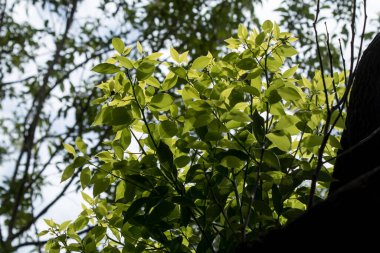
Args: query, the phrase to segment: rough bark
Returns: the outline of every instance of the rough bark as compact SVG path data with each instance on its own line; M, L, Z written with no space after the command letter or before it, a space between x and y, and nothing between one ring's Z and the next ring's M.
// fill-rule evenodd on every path
M342 150L337 153L340 154L349 149L368 136L375 130L380 127L380 34L378 34L365 51L360 61L356 72L348 105L346 123L346 128L343 133L341 141ZM333 176L336 181L331 184L330 193L334 192L340 187L380 165L380 134L377 134L368 141L342 156L338 156L334 169Z

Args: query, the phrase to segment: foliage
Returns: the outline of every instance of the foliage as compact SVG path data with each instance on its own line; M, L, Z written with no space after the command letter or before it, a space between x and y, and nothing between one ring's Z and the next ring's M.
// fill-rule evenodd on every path
M364 15L364 11L363 1L347 1L326 0L320 1L322 10L329 10L320 14L319 20L327 23L322 29L327 32L320 32L318 38L320 42L321 53L324 66L328 66L330 59L333 66L337 69L343 71L343 64L340 64L341 53L339 44L341 43L345 49L351 41L352 31L352 22L359 21ZM281 17L279 25L285 27L299 38L295 46L300 52L295 58L295 62L301 64L311 77L314 70L320 67L318 57L314 57L317 50L315 40L315 34L313 30L313 24L315 17L315 12L317 1L311 0L282 0L280 6L276 10ZM364 35L365 39L368 40L377 32L378 22L371 19L371 25ZM330 31L331 35L330 41L341 41L338 43L325 43L326 39L326 33L334 27L335 32ZM353 13L354 9L356 14L353 20Z
M103 142L112 136L111 126L97 125L90 127L96 116L96 108L89 102L96 97L98 102L111 100L107 96L101 97L101 89L95 89L93 84L105 80L106 76L89 73L90 66L109 58L113 43L116 50L120 50L120 41L111 42L113 37L125 38L127 44L134 44L138 40L143 41L144 50L157 52L172 44L180 52L187 52L191 61L202 55L192 66L201 66L211 57L223 59L227 52L226 47L222 47L224 39L237 31L238 23L244 23L250 31L254 25L258 25L257 7L268 2L259 0L215 0L211 1L149 0L142 1L130 0L32 0L0 0L0 178L0 251L9 252L17 251L23 246L39 250L46 242L36 238L43 217L60 215L57 211L70 194L77 194L82 169L72 168L84 162L81 158L64 173L68 179L59 187L54 183L69 161L69 154L65 152L63 143L74 143L76 136L86 142L89 155L106 150ZM297 76L301 71L296 70L297 87L307 90L302 82L309 80L320 67L312 25L317 1L303 0L283 0L275 13L280 17L279 26L292 32L299 40L291 44L300 52L281 67L281 71L298 63L304 77ZM349 27L355 9L358 17L363 11L361 1L323 0L320 21L336 20L338 24L331 36L331 44L321 32L319 37L323 65L336 70L342 70L338 55L337 38L341 39L344 52L350 36L359 37ZM152 74L157 80L151 78L152 64L146 64L137 74L130 60L147 56L136 56L138 50L132 50L128 56L130 61L120 58L125 67L130 67L131 77L147 78L146 82L155 89L162 86L178 106L178 115L186 115L177 90L188 83L185 76L190 68L185 62L178 64L181 68L174 69L163 85L164 78L169 70L159 63ZM162 123L157 132L166 138L179 138L171 119ZM111 186L103 197L112 203L116 188ZM145 108L147 123L154 124L159 122L149 110ZM146 97L153 88L144 89L138 98L150 103ZM112 64L99 66L103 72L105 66L110 73L119 69ZM228 63L238 67L255 64L248 60L241 63ZM260 101L257 91L249 88L255 102ZM257 106L258 113L266 120L265 109ZM207 85L208 80L196 82L196 90L200 84ZM291 139L296 142L302 135L293 134ZM82 178L88 178L90 169L86 168ZM284 119L286 126L296 123L292 120ZM125 110L121 109L117 113L129 117ZM202 137L198 129L191 137ZM112 117L102 122L115 124ZM269 83L275 75L269 71ZM234 71L229 78L227 82L233 82ZM268 135L267 140L274 139L278 136ZM378 27L379 19L370 26ZM238 92L234 89L230 92L235 97ZM300 158L301 145L295 161ZM368 39L371 34L367 32L363 38ZM108 109L102 113L115 114ZM197 111L193 112L192 118L198 116ZM179 58L173 50L173 58ZM133 139L131 144L134 148L136 143ZM133 130L140 138L139 131ZM317 99L322 99L319 91ZM206 116L200 115L200 121ZM223 131L223 139L227 133Z
M88 143L89 152L98 152L104 149L102 142L111 135L109 127L90 127L96 113L96 108L89 103L95 97L100 97L99 91L91 84L100 82L104 77L99 75L90 74L88 70L97 62L105 60L112 49L111 41L114 36L128 38L127 43L135 43L138 36L143 38L149 35L149 43L145 47L161 47L170 39L178 37L178 42L196 50L194 56L199 55L202 50L216 49L233 29L247 18L241 11L253 12L252 2L232 0L216 6L201 3L205 1L191 1L187 4L188 10L203 8L207 15L190 15L191 18L178 19L178 12L184 10L181 1L160 1L161 8L154 7L156 1L121 1L39 0L0 0L0 172L0 250L5 252L18 251L20 247L34 246L38 248L45 243L36 237L39 226L35 227L41 218L58 209L61 202L69 193L74 194L80 187L77 183L79 176L77 172L61 187L53 185L58 175L62 173L69 159L61 144L74 142L76 137L80 137ZM167 25L177 25L172 29L164 29L156 24L154 18L164 20ZM201 37L196 39L194 31L202 31ZM219 34L217 39L209 37L214 33ZM151 33L145 34L147 27L152 29ZM187 29L177 29L181 26Z
M146 1L103 0L104 6L108 4L116 5L118 11L123 13L125 20L130 20L132 27L141 32L141 39L153 51L161 50L165 47L166 43L174 43L179 51L189 51L191 56L197 56L205 54L209 51L215 55L219 52L220 48L223 44L223 40L233 32L239 24L244 22L258 24L258 21L254 14L257 6L264 2L261 0L227 0L205 1L200 0L188 1L177 0L163 1L150 0Z
M277 23L265 21L259 30L250 31L240 24L237 36L226 40L229 52L219 59L209 53L188 63L187 52L178 52L174 48L170 49L171 61L160 61L161 53L148 53L137 43L138 59L129 58L132 48L126 47L120 38L114 38L112 44L118 53L92 69L98 73L112 74L112 78L96 86L105 94L92 102L102 105L92 125L113 127L114 136L107 144L108 148L94 155L88 152L83 141L77 138L76 149L67 143L65 147L74 159L62 174L62 181L67 180L79 170L82 189L92 189L92 194L82 193L85 203L77 220L58 224L51 220L45 220L50 228L40 233L54 235L46 244L46 252L57 252L61 249L84 252L209 252L232 250L242 240L256 238L258 234L285 224L305 211L309 199L310 183L317 165L319 148L322 144L325 128L336 127L323 150L325 160L335 156L339 145L338 134L344 123L341 113L332 114L332 121L326 122L329 103L344 96L345 73L322 76L318 70L312 80L297 74L298 65L287 68L285 64L292 65L289 59L298 53L292 45L296 40L289 32L281 32ZM318 181L317 199L324 199L330 180L330 167L327 162L322 168ZM159 70L167 75L162 81L155 75ZM82 238L78 232L87 226L91 226ZM114 194L109 196L110 188Z

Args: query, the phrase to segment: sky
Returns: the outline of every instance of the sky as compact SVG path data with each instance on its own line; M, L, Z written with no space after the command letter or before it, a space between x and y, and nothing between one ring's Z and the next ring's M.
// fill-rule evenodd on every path
M73 190L72 190L53 207L42 218L51 219L59 223L68 220L74 220L81 211L81 203L83 203L80 193L77 193ZM256 12L258 17L262 21L269 19L275 21L279 21L280 17L273 11L279 7L281 0L269 0L264 2L263 6L259 6ZM54 175L50 175L50 180L49 181L51 185L45 188L43 192L44 202L47 203L54 198L61 190L64 184L60 184L60 177L59 173ZM82 19L88 16L94 16L99 12L96 8L98 0L85 0L83 4L80 5L80 9L78 12ZM379 0L367 0L367 6L369 19L376 17L376 14L380 12L380 4ZM38 27L40 24L39 18L33 19L28 18L34 16L38 16L38 13L33 13L33 10L31 10L30 17L26 17L24 12L21 7L16 17L22 20L29 19L30 22L35 23ZM328 26L333 28L329 31L333 34L336 24L333 20L328 20ZM46 229L46 225L41 218L37 224L38 229ZM0 165L0 177L6 173L6 165ZM47 46L46 50L54 49L53 42L46 42ZM29 252L29 249L25 248L18 252ZM91 191L86 191L86 193L91 194ZM319 28L324 30L324 26ZM43 237L42 239L47 239L47 237Z

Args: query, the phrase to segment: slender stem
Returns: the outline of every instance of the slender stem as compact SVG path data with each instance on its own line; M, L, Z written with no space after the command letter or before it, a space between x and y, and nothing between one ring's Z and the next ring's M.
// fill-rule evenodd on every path
M249 224L249 223L251 216L252 211L252 207L256 194L256 192L261 181L260 170L261 172L261 167L263 162L263 158L265 150L263 146L260 157L260 162L257 169L256 177L256 182L253 186L250 195L250 199L248 207L248 213L246 218L245 221L243 229L243 241L247 240L246 239L246 230Z
M330 36L328 30L327 24L325 21L326 35L326 41L327 49L329 57L330 70L330 74L332 78L332 82L334 93L335 98L337 103L339 102L338 94L337 93L336 84L334 79L333 62L333 58L330 46Z
M327 113L326 119L323 131L323 137L321 145L318 151L317 161L317 165L314 173L312 177L310 190L309 199L307 207L310 208L313 204L314 197L317 183L319 176L321 170L323 165L323 156L326 145L329 138L329 126L331 118L332 113L330 109L327 86L324 75L324 70L321 52L319 44L317 26L320 10L320 0L317 0L317 7L315 19L313 24L317 49L317 53L321 70L321 75L324 89L326 109Z

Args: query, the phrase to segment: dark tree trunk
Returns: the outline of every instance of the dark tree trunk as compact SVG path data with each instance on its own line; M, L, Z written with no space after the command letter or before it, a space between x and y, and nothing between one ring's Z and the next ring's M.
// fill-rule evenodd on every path
M380 126L380 34L378 34L365 51L358 66L349 101L346 122L346 128L343 133L341 141L342 149L338 154L347 150L371 134L376 129ZM330 194L340 187L364 174L374 168L380 165L380 133L373 138L342 156L337 158L334 169L333 176L336 181L331 184Z

